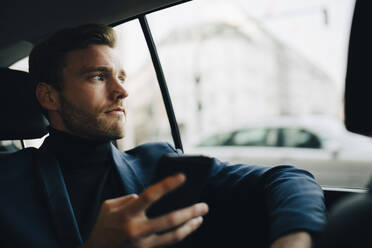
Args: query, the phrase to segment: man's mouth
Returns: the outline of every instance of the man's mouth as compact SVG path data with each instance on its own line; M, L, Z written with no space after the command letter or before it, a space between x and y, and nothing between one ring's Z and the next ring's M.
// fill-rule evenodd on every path
M121 107L116 107L118 108L114 108L107 111L105 113L109 114L122 115L124 115L122 114L126 115L126 111L125 108Z

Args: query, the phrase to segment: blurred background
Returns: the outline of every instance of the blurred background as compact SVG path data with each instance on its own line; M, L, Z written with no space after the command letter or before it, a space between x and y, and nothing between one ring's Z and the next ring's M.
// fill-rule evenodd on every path
M372 139L348 132L343 125L343 99L349 36L355 0L228 0L195 0L147 16L158 50L172 100L186 153L210 155L231 163L262 164L267 165L290 164L309 170L322 185L342 187L364 187L372 174ZM173 144L168 121L150 56L138 21L132 21L115 27L120 39L119 49L128 75L129 97L127 101L128 110L127 135L117 143L122 151L146 142L165 141ZM27 58L11 66L16 69L27 70ZM28 143L38 146L33 140Z

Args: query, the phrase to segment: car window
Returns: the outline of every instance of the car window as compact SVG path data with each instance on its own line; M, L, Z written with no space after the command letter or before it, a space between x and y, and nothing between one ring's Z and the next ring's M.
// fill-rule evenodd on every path
M270 154L270 165L287 163L311 171L321 185L347 187L364 187L372 174L371 142L356 143L341 142L348 133L343 127L343 98L348 42L355 0L318 0L314 1L302 0L265 1L241 0L205 0L189 2L153 13L147 16L163 69L186 153L201 153L229 161L239 157L242 163L266 164ZM128 117L126 137L118 143L121 150L125 150L149 141L165 141L173 144L168 121L150 56L138 21L135 20L115 27L119 34L122 58L128 75ZM225 138L226 130L231 133L254 127L278 128L290 124L295 124L303 128L307 126L317 126L313 135L319 138L319 133L336 134L341 137L327 137L327 144L321 144L322 149L300 149L303 153L285 153L278 147L276 135L266 134L266 141L262 141L262 133L250 134L243 133L237 136L237 144L251 144L244 139L251 134L252 144L268 144L270 151L259 154L233 154L243 146L228 147L222 152L198 144L221 144ZM302 132L291 132L291 139L287 138L285 142L292 147L317 146L316 141ZM335 125L339 131L334 132Z
M229 145L242 146L265 146L265 141L267 133L268 132L264 129L246 129L248 130L243 130L236 132L234 136L230 142Z
M276 144L276 140L275 131L273 130L261 128L251 128L253 129L249 129L241 130L237 131L227 144L227 145L236 146L275 146Z
M221 134L218 134L208 138L200 144L198 145L201 146L222 146L226 145L229 139L231 139L232 135L232 133L225 133Z
M126 102L128 110L126 128L126 134L124 138L118 141L119 148L122 150L127 150L143 143L160 141L169 143L174 145L168 120L164 104L153 65L151 59L147 45L138 20L134 20L114 27L119 37L118 50L119 48L122 58L123 65L128 76L127 80L127 84L129 95Z
M12 141L0 141L0 155L3 152L9 152L9 153L18 151L19 150L21 149L15 145Z
M341 1L325 0L308 1L303 0L264 1L240 0L205 0L193 1L148 15L148 19L163 67L178 123L181 127L181 135L186 153L202 153L216 157L223 161L240 159L239 163L252 163L276 165L285 163L309 170L322 185L346 187L364 187L372 173L372 156L362 151L365 143L351 146L341 140L349 133L344 127L343 101L348 43L355 0L345 0ZM277 129L284 126L298 126L299 130L285 130L285 135L282 139L283 145L293 148L292 152L279 146L278 137L270 138L264 131L238 132L256 127ZM227 141L232 145L217 148L196 145L210 142L210 136L217 141L226 130L237 135ZM267 147L267 152L258 153L242 152L241 148L259 146L263 149ZM321 143L322 134L327 134L327 142ZM308 127L315 131L308 134Z
M317 149L321 148L321 142L319 138L315 135L307 130L294 128L283 128L281 130L283 137L283 146L285 147L306 148L312 148Z

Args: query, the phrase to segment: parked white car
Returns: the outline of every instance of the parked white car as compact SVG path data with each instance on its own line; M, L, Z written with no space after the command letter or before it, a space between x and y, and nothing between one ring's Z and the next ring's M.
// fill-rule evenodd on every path
M310 171L322 185L327 185L347 187L364 187L372 174L372 138L352 133L346 130L342 123L331 119L310 117L304 118L294 118L287 117L258 123L208 136L198 144L189 149L184 149L188 153L209 155L224 161L235 163L274 165L285 164L290 164Z

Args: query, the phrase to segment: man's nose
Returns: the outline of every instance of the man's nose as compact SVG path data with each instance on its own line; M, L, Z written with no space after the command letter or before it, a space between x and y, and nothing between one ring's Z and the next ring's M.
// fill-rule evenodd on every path
M112 94L113 100L122 99L126 98L128 95L128 91L125 86L121 81L120 79L116 78L117 79L113 79L112 84Z

